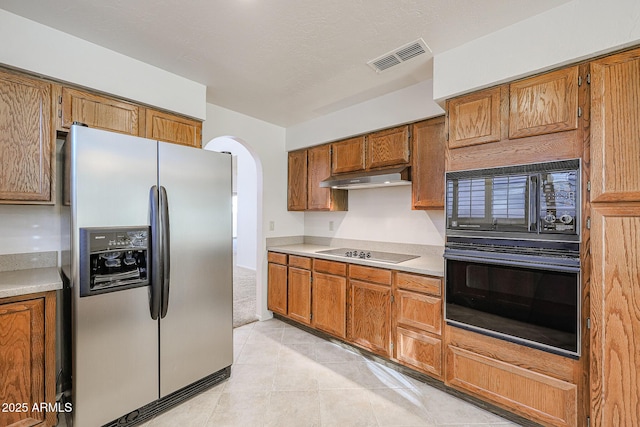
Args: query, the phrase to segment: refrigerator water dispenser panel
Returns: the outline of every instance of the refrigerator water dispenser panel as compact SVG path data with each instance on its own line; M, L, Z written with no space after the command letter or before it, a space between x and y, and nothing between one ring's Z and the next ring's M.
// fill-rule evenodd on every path
M82 297L117 291L149 285L149 273L147 267L149 259L149 227L145 226L135 227L80 228L80 296Z

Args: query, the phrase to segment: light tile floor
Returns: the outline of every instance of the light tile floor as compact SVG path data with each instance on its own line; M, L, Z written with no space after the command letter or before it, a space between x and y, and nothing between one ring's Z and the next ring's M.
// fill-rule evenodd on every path
M253 426L301 427L362 426L517 426L511 422L364 357L278 320L256 322L234 329L234 362L230 379L146 423L144 427L185 426L194 427Z

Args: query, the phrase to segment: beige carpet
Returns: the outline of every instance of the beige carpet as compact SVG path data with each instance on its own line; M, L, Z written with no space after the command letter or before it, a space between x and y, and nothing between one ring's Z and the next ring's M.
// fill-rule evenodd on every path
M242 267L234 266L233 279L233 327L235 328L258 320L256 314L256 275L254 270L247 269Z

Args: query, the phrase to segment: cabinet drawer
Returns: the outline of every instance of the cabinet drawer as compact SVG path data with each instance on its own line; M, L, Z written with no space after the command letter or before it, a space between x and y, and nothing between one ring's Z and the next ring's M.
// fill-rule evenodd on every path
M398 327L396 330L397 334L397 359L404 364L408 365L420 371L440 377L442 374L442 343L440 339L431 336L427 334L423 334Z
M398 272L396 278L397 284L399 288L420 292L428 293L429 294L439 296L441 295L441 290L442 282L440 278L422 276Z
M358 265L349 265L349 277L355 279L386 285L391 285L391 271L383 269L367 267Z
M484 399L504 406L535 421L546 423L556 426L577 426L577 386L561 380L457 347L449 345L447 349L447 361L446 384L469 392Z
M312 262L311 258L301 257L293 255L290 255L288 265L292 267L296 267L304 269L311 270L311 266Z
M342 276L346 276L346 264L337 262L330 261L319 259L314 259L313 266L314 271L326 273L336 275Z
M287 263L287 255L285 254L272 252L268 252L268 262L286 265Z
M397 323L413 327L439 335L442 328L442 299L408 291L396 290L397 310Z

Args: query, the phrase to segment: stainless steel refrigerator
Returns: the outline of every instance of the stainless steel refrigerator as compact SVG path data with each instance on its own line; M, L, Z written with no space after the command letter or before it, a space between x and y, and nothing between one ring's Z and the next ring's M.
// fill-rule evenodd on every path
M68 322L65 335L63 375L71 386L74 425L78 427L135 424L227 378L232 364L232 254L231 155L224 154L73 125L65 142L65 191L70 205L63 209L63 247L62 254L63 276L68 287L63 309Z

